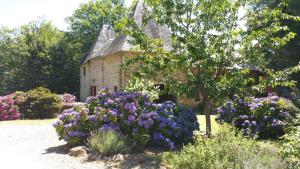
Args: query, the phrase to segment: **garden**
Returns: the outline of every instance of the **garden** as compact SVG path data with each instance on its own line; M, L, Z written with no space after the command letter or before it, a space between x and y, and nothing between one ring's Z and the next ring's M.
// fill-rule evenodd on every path
M60 140L64 140L68 152L82 147L76 156L82 156L80 151L84 150L92 160L98 160L113 163L120 163L120 156L122 157L120 165L126 162L127 158L139 164L149 160L159 161L158 165L162 168L200 168L236 168L298 168L300 163L299 150L299 140L300 109L288 99L274 95L266 97L252 97L242 98L236 95L216 108L216 115L212 116L213 132L211 137L207 137L204 130L199 130L205 122L204 116L197 115L194 111L180 106L170 101L159 103L154 102L147 94L138 92L114 92L107 88L101 90L97 96L89 97L85 104L76 104L71 108L61 110L64 104L76 102L76 97L69 94L57 95L44 88L39 88L26 92L19 92L6 96L1 97L1 120L7 121L21 119L52 119L57 116L54 120L47 120L46 123L51 123ZM144 155L146 151L151 154L142 158L132 157ZM25 103L30 99L30 107ZM57 149L64 149L62 146Z
M60 168L64 169L123 168L211 169L300 169L300 76L299 43L300 17L298 1L230 0L215 1L165 0L144 0L148 7L142 24L134 22L131 12L140 1L135 1L131 7L126 8L123 1L96 0L86 3L80 6L69 19L71 27L70 32L59 31L46 22L35 25L26 25L17 30L0 29L0 96L0 126L0 158L5 168ZM79 99L79 66L84 56L102 28L108 22L117 34L123 32L130 37L129 43L135 46L137 56L124 59L118 73L129 74L130 78L125 88L103 88L94 96L90 96L84 101ZM169 32L164 35L170 39L168 44L157 38L152 38L146 34L144 26L153 22L164 25ZM177 100L187 98L196 103L197 107L186 106ZM160 95L170 94L177 99L160 101ZM164 90L157 89L156 82L163 82ZM16 164L15 159L21 160Z

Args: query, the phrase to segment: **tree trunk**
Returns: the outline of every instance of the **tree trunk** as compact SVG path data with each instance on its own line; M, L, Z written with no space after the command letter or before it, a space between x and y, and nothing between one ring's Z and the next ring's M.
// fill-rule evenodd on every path
M203 111L205 115L206 121L206 134L209 138L211 135L211 120L210 113L209 100L208 95L204 93L202 93L203 99Z

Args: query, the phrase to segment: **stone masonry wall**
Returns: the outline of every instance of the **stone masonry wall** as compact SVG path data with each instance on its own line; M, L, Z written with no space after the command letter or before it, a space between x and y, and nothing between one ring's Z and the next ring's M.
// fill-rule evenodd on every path
M96 86L97 92L103 88L108 87L113 90L117 87L117 90L123 89L130 78L131 75L134 70L134 65L130 71L125 71L120 68L121 64L124 63L127 58L136 56L139 53L135 52L119 52L112 55L102 57L98 57L89 61L87 64L81 65L80 78L80 97L81 101L85 101L90 94L90 86ZM188 99L183 96L177 99L179 104L190 107L197 107L201 101L196 101L193 99ZM178 80L184 80L183 73L176 73ZM86 76L83 75L83 70L85 66L86 72ZM164 84L164 82L162 81L157 84Z

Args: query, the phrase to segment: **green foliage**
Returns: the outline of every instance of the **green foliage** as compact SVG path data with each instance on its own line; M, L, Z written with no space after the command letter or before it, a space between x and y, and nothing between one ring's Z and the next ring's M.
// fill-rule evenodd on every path
M287 134L284 136L283 136L281 148L281 153L284 157L288 159L293 166L297 166L294 168L299 168L300 166L300 113L298 113L296 117L293 121L293 125L292 125L287 129L289 130Z
M70 25L71 33L74 37L76 41L82 44L81 53L86 54L89 50L96 39L98 35L104 24L108 24L115 25L125 14L124 0L91 0L86 3L81 4L79 8L75 10L71 17L67 18L67 20Z
M203 95L204 113L208 119L213 104L229 96L230 92L234 90L238 91L248 89L249 85L245 83L247 71L249 65L256 65L262 68L266 67L266 61L267 53L275 53L295 36L281 21L284 20L299 20L299 18L283 13L284 5L280 4L274 8L270 8L265 5L256 8L258 0L240 1L233 1L229 0L217 1L165 0L147 0L146 2L152 7L153 11L147 13L144 19L146 23L150 18L168 27L172 36L171 42L173 50L167 51L163 48L163 44L160 39L152 39L143 33L142 28L136 25L133 21L129 21L129 30L130 34L134 39L133 44L138 45L144 52L138 57L128 62L128 64L135 63L140 63L138 68L135 72L138 77L142 76L147 79L154 79L161 76L164 77L169 86L171 91L178 96L182 94L192 97ZM286 79L276 78L277 76L286 77L280 73L272 73L270 82L272 86L284 84L287 85L292 85L295 83L287 83ZM176 72L181 72L186 79L181 81L177 79ZM245 16L239 16L241 9L245 12ZM207 132L210 133L209 126Z
M2 59L0 65L3 70L1 77L1 89L2 87L6 90L3 91L5 94L13 92L17 90L21 90L26 91L34 88L39 86L52 87L51 81L53 76L59 76L53 70L54 65L52 63L54 58L53 49L63 37L63 33L60 31L49 22L48 21L40 20L41 21L32 22L28 24L24 25L20 28L10 30L3 27L0 32L0 54Z
M26 91L41 86L48 88L57 93L70 93L79 96L79 67L82 59L91 47L104 23L105 24L113 24L125 15L124 3L123 0L98 0L82 4L68 19L70 26L70 32L63 32L59 30L48 21L44 20L40 20L28 23L18 28L11 29L4 27L0 27L0 94L5 95L18 90Z
M108 130L110 131L102 132L96 132L92 133L88 140L88 146L94 151L101 154L106 155L113 155L121 153L126 153L130 151L131 147L128 143L126 138L118 133L114 132L116 131Z
M269 62L269 67L274 69L276 70L280 70L293 66L297 65L300 61L300 56L299 58L300 50L300 23L295 21L287 21L285 20L282 22L288 26L291 32L293 32L297 34L295 38L293 39L277 53L276 53L271 57L269 57L268 64ZM288 5L284 10L285 12L293 15L300 16L300 11L299 13L300 5L300 1L296 0L285 0L287 1L283 1L284 2L288 4ZM264 3L272 8L282 1L279 0L261 0L263 5ZM297 81L298 82L297 87L300 88L300 73L296 73L298 74L293 75L293 79Z
M148 80L137 78L139 77L133 77L127 84L126 88L125 86L125 91L130 92L140 92L149 96L149 98L151 101L155 100L159 98L159 90L158 88L154 86L154 83Z
M37 89L31 90L26 93L26 97L24 101L21 104L21 111L24 116L24 118L35 119L53 118L58 113L59 113L62 107L62 102L60 97L49 90L45 88L39 87Z
M259 142L252 140L248 140L242 137L235 132L234 128L228 127L230 126L223 125L218 132L214 137L209 139L201 137L196 138L196 144L184 146L183 149L178 152L172 152L164 153L163 157L163 161L169 168L202 169L209 169L214 168L219 169L236 168L234 169L253 168L266 168L273 169L290 168L288 164L280 155L276 146L270 143L266 142Z

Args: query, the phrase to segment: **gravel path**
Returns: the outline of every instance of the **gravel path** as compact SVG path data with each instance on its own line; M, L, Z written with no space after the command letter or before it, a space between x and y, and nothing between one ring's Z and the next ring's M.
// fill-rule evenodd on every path
M68 149L65 148L65 141L58 141L55 131L51 125L52 124L41 124L29 125L23 124L19 125L9 124L0 125L0 168L3 169L102 169L106 168L104 161L98 161L88 162L84 159L73 157L68 155Z

